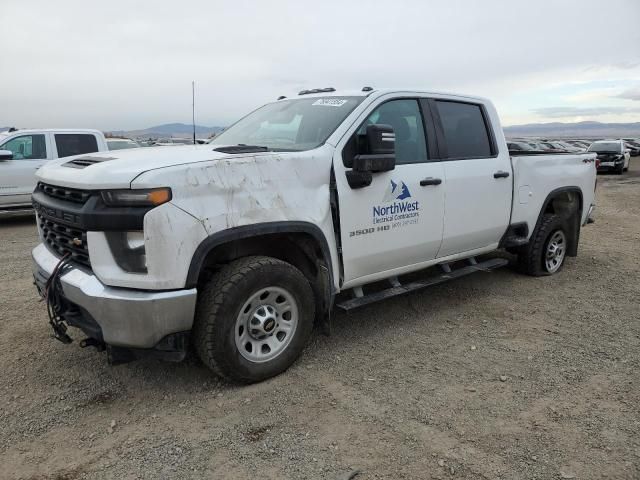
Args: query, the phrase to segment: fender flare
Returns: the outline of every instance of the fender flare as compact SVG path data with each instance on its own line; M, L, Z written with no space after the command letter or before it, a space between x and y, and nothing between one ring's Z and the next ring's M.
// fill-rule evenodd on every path
M278 233L305 233L314 238L320 247L329 275L330 287L333 292L334 279L330 249L326 237L320 228L313 223L301 221L276 221L234 227L214 233L202 241L192 256L187 276L185 288L196 288L204 261L209 253L215 248L226 243L262 235Z
M565 193L576 193L579 199L578 216L575 234L575 238L573 239L569 254L571 256L575 256L577 252L577 248L579 240L580 229L582 214L584 207L584 198L582 190L579 186L566 186L564 187L560 187L553 190L548 194L543 203L541 208L534 228L531 230L532 234L537 230L542 220L543 215L551 201L560 194Z

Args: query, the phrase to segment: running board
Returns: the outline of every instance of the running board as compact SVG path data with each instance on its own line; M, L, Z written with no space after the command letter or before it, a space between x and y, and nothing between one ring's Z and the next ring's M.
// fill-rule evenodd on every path
M21 216L34 215L34 209L30 207L28 208L0 209L0 218L8 218Z
M401 295L445 282L451 280L479 271L488 271L505 266L509 263L508 260L501 258L493 258L486 261L469 265L444 273L440 275L422 280L415 281L404 285L394 286L390 288L363 296L359 296L337 303L336 306L343 311L348 312L354 309L393 297Z

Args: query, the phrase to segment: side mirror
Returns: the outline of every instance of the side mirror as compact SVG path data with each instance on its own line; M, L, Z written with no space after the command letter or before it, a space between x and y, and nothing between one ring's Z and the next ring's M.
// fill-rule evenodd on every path
M13 152L9 150L0 150L0 161L7 160L12 160L13 158Z
M392 126L380 124L367 125L366 134L366 143L359 148L357 154L353 157L352 166L352 170L346 172L346 177L351 188L361 188L370 185L372 181L372 174L375 173L393 170L395 167L395 134Z

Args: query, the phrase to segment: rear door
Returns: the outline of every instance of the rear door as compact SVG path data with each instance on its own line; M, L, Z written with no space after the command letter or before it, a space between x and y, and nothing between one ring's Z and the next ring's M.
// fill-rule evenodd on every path
M344 285L364 283L386 277L403 269L410 270L411 266L434 259L440 246L442 238L442 220L444 212L444 173L442 165L436 160L427 146L435 142L435 133L427 134L434 129L430 119L425 123L419 98L387 98L373 105L360 118L345 144L341 142L335 150L334 164L339 203L339 214L344 272ZM393 171L374 173L371 185L361 188L350 188L344 173L350 168L346 159L358 136L364 135L367 124L384 124L393 126L395 135L396 166Z
M508 151L499 152L487 111L483 104L439 99L430 99L429 104L437 126L439 152L445 175L445 191L446 203L442 246L436 256L442 257L497 245L509 224L512 198L512 169Z
M30 204L30 198L36 184L35 172L47 161L47 147L46 134L31 134L19 135L7 140L0 146L0 150L10 150L14 157L10 160L0 160L0 206L8 206Z
M98 152L99 150L96 135L88 133L54 133L54 142L56 146L56 153L58 158L66 157L81 154Z

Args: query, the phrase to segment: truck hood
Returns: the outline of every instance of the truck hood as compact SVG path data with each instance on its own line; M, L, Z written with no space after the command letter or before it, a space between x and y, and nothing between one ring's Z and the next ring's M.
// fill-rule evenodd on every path
M54 160L46 163L36 174L37 178L44 182L67 187L85 189L129 188L133 180L142 173L152 170L171 166L216 160L227 158L237 159L249 156L268 155L273 153L230 154L213 151L220 145L211 145L205 144L168 147L151 147L111 151L86 154Z

